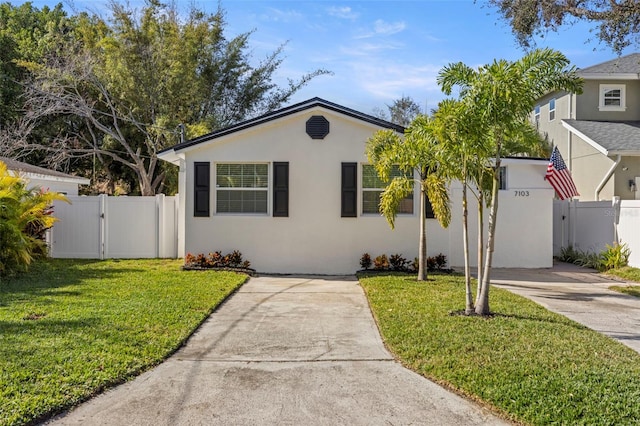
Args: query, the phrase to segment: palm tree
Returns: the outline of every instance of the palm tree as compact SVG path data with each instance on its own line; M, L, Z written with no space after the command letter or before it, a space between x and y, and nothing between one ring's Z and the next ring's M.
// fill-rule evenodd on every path
M464 106L459 100L447 99L439 103L438 108L434 113L434 125L438 139L449 156L446 166L450 176L459 180L462 185L462 216L465 288L466 301L465 312L471 314L474 308L473 294L471 288L471 280L469 254L468 216L468 201L467 192L473 178L472 169L475 165L474 158L475 153L482 147L474 137L473 133L466 124L463 116L465 112Z
M476 135L478 139L484 141L482 149L478 153L478 161L488 161L488 157L482 157L487 153L491 153L491 168L492 184L488 230L488 236L480 291L475 308L476 314L485 315L490 314L489 303L490 274L495 241L495 234L498 206L499 172L505 147L514 142L529 144L531 133L528 117L538 99L548 93L562 90L581 93L582 81L577 75L574 67L568 69L569 61L562 53L549 49L538 49L530 52L518 61L497 60L476 70L462 63L451 64L442 69L438 76L438 82L445 94L451 94L454 87L459 87L460 101L464 107L466 120L474 124L470 127Z
M26 271L29 265L33 260L46 254L46 245L42 238L44 231L52 226L56 219L52 215L51 206L54 200L62 200L69 201L63 195L53 192L46 192L36 188L28 188L22 179L9 173L6 164L0 161L0 277L22 271Z
M449 196L447 187L450 179L446 174L448 169L444 166L446 162L442 156L445 152L437 139L433 120L422 114L413 120L405 132L404 138L391 130L380 130L367 141L366 152L369 162L373 165L381 179L388 183L380 198L380 210L393 230L400 201L413 192L415 183L420 189L420 217L418 269L418 281L427 280L427 269L426 265L427 251L426 224L426 206L427 198L431 202L435 215L445 229L449 224L451 215ZM398 167L405 174L391 178L394 165Z

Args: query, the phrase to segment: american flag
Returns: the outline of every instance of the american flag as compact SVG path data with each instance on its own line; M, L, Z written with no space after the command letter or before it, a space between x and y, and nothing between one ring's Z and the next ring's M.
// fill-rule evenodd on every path
M577 190L574 182L569 171L566 166L556 145L553 150L548 166L545 178L555 190L558 197L562 200L580 195Z

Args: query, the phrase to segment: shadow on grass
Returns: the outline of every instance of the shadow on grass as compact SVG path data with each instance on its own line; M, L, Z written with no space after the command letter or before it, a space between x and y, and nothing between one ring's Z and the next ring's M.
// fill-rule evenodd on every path
M0 306L6 306L14 301L31 300L37 296L58 297L81 296L83 291L67 290L57 291L58 288L84 284L87 280L115 278L120 275L144 271L140 268L129 268L117 267L113 262L105 265L111 266L100 269L90 268L83 268L83 266L104 262L99 260L57 259L47 259L33 264L30 271L10 278L3 278L0 282Z
M364 278L387 277L397 277L404 278L412 282L419 282L417 279L417 273L415 272L394 271L384 270L376 271L378 270L361 270L356 272L356 277L359 279ZM426 281L419 281L422 282L426 282L437 281L431 276L442 276L455 277L464 276L464 275L454 270L436 270L428 272Z
M527 315L510 313L492 312L488 315L479 315L474 312L468 315L464 310L450 311L449 316L459 317L476 318L480 320L490 320L499 318L519 320L523 320L541 323L556 324L571 327L580 330L589 329L587 327L575 322L569 320L557 319L532 315Z
M46 314L38 319L27 319L23 318L17 321L8 321L0 320L0 334L6 337L21 334L28 333L41 338L47 335L51 335L51 337L58 337L67 334L73 334L74 330L91 328L93 329L102 322L99 318L92 317L73 320L51 320L46 318Z

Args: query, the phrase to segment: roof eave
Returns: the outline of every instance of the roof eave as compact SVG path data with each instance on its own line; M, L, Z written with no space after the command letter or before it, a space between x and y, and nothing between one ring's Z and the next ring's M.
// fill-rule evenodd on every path
M503 157L501 160L502 164L508 164L531 165L544 165L548 164L549 160L544 158L524 157Z
M579 73L580 77L586 80L640 80L640 73L592 73L586 72L588 73Z
M618 155L632 157L640 156L640 150L612 150L608 152L610 156Z
M568 123L564 120L561 120L563 126L571 132L582 139L594 148L603 154L609 157L610 152L605 148L589 137Z
M30 172L25 172L18 170L11 170L18 176L22 178L31 179L36 179L46 181L54 182L69 183L81 185L90 185L90 179L86 178L69 176L69 177L52 176L52 175L32 173Z
M183 157L184 156L179 154L172 148L168 148L168 149L158 152L157 157L161 160L166 161L170 163L175 165L179 165L180 161Z
M382 127L397 131L399 133L404 133L404 127L357 111L316 97L281 109L213 132L176 145L159 152L158 156L167 152L173 151L174 153L181 152L196 145L256 126L285 117L311 109L319 107L332 111Z

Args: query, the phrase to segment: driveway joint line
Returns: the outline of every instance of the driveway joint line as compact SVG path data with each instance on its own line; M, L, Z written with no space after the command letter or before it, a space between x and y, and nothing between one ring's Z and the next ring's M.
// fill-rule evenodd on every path
M350 362L395 362L396 360L392 358L375 358L367 359L363 358L351 359L347 358L341 359L307 359L303 360L283 359L264 360L254 359L237 359L231 360L227 359L185 358L177 358L176 361L195 362L218 363L290 363L294 364L299 363L327 363Z

